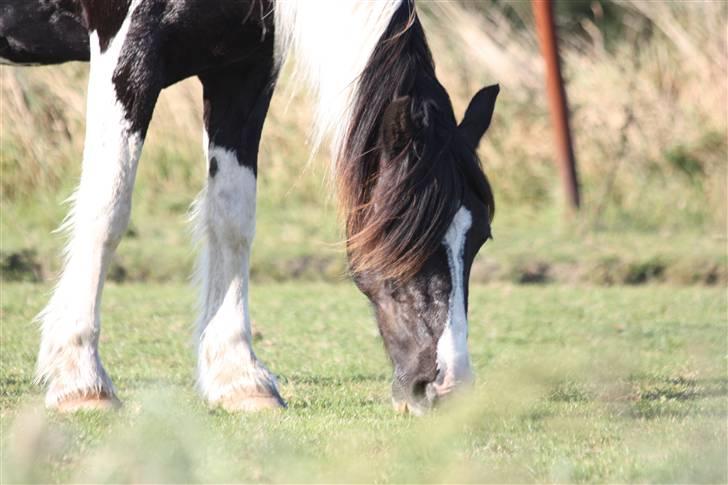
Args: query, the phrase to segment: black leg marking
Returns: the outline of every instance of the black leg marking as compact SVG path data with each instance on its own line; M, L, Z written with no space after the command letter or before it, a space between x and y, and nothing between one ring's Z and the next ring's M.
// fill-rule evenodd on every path
M84 13L89 32L97 31L101 53L105 52L109 44L120 28L128 12L131 0L83 0Z
M209 177L212 178L215 176L218 171L218 163L217 159L213 156L210 160L209 171Z
M227 67L204 73L199 76L203 85L204 103L204 122L209 138L209 144L234 151L239 165L249 167L257 176L257 158L262 129L269 105L276 76L273 53L273 36L267 36L253 55L243 62ZM210 159L210 177L220 168L216 163L213 173L213 159Z

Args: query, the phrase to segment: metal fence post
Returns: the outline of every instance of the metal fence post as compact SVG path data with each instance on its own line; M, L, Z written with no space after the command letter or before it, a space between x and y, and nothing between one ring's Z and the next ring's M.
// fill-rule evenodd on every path
M561 71L557 40L553 15L553 0L532 0L532 8L535 20L541 52L546 64L546 83L550 112L556 138L556 153L567 204L570 209L575 210L579 208L580 198L575 159L569 122L569 115L568 104Z

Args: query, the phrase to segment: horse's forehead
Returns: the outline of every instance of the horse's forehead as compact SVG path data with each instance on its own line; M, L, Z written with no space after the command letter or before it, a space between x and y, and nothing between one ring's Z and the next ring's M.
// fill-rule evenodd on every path
M463 205L462 205L455 214L451 223L445 235L443 243L448 247L453 248L464 242L464 237L472 225L472 220L473 220L471 211Z

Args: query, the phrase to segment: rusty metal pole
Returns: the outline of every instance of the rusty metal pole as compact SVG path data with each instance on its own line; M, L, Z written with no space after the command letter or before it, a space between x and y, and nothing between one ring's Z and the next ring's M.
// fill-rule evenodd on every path
M578 181L570 128L568 104L561 71L557 40L553 15L553 0L532 0L532 8L535 20L541 50L546 66L546 83L551 117L556 137L557 151L557 158L568 207L573 210L579 209L580 199Z

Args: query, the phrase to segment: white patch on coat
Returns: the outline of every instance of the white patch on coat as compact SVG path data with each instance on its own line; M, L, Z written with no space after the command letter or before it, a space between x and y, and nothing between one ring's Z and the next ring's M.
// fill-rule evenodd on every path
M279 63L283 62L291 50L295 57L294 85L304 81L312 87L317 102L313 138L313 150L317 150L327 132L333 134L332 152L337 154L348 130L354 96L358 87L358 79L395 11L401 5L401 0L298 0L277 0L275 4L276 52Z
M90 33L91 62L87 100L86 130L81 179L78 189L71 198L72 208L61 229L70 232L70 238L65 250L65 261L63 271L49 303L38 318L41 323L42 336L37 365L37 380L47 384L46 405L52 407L71 396L102 394L113 396L113 386L101 363L98 351L101 297L105 276L111 257L127 226L131 208L131 195L143 139L140 134L131 132L123 107L117 98L112 79L129 27L131 16L140 0L133 1L125 20L106 51L101 53L97 32Z
M434 386L438 395L444 395L453 390L457 385L472 381L472 374L467 345L468 324L465 306L464 257L464 251L467 233L472 223L472 217L470 211L462 206L455 215L443 241L447 254L451 277L452 287L449 300L448 315L445 327L437 345L437 362L440 375Z
M197 277L201 291L198 327L198 384L203 395L211 403L216 403L240 390L251 396L263 394L278 394L275 379L256 357L252 349L248 294L250 252L255 232L256 180L254 173L249 167L239 165L236 155L233 151L210 144L206 151L209 159L216 158L218 170L214 177L209 177L207 186L195 204L198 237L203 241L203 246L197 272Z

